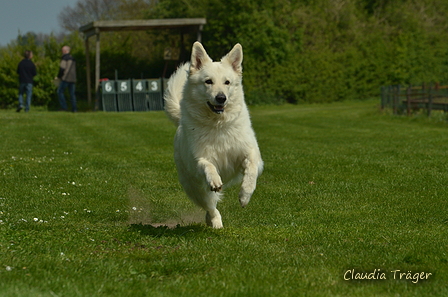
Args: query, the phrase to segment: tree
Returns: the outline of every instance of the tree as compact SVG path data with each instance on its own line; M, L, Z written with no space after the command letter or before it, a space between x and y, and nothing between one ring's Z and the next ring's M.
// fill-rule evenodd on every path
M58 19L61 27L69 31L76 31L82 26L90 22L104 20L115 20L122 19L139 18L139 14L142 13L152 5L157 0L78 0L74 6L74 7L67 6L59 14Z
M14 70L26 45L38 53L36 60L44 68L59 60L61 43L70 44L79 66L78 89L82 95L85 79L83 43L78 31L80 26L95 20L120 19L175 18L202 17L207 19L202 36L203 43L212 58L219 59L237 42L242 44L244 51L244 83L247 102L253 104L291 102L329 102L378 96L382 85L448 81L448 0L304 0L300 1L284 0L79 0L73 8L67 7L59 16L64 28L72 31L62 39L51 36L50 42L38 34L26 34L18 41L6 48L0 49L0 106L8 106L16 100L16 75ZM164 47L178 45L178 36L167 31L147 32L110 32L102 35L102 75L113 79L115 70L128 78L159 77L164 69L162 56ZM183 50L187 59L196 35L184 35ZM36 101L45 104L49 88L42 85L43 93L36 92Z
M49 37L39 45L35 39L37 35L31 32L24 35L19 35L16 41L4 48L0 48L0 107L5 108L12 107L17 105L18 87L18 76L16 72L18 63L23 59L23 54L25 50L32 50L34 54L33 61L36 66L38 74L34 79L33 96L32 104L35 106L47 106L50 101L55 97L55 88L52 82L53 78L57 74L59 65L58 60L51 59L46 53L51 43L56 47L60 49L59 44L55 41L54 37Z
M448 2L443 0L314 0L302 1L280 0L275 1L261 0L161 0L149 17L206 17L208 22L203 31L203 43L212 57L218 58L236 42L240 42L244 49L245 89L249 102L311 102L331 101L378 96L382 84L406 84L434 80L443 81L447 79L448 33Z

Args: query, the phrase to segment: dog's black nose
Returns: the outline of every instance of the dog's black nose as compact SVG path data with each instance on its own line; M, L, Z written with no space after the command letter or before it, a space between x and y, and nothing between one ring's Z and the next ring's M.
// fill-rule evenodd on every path
M223 94L222 93L218 94L215 98L216 102L222 104L226 101L226 96Z

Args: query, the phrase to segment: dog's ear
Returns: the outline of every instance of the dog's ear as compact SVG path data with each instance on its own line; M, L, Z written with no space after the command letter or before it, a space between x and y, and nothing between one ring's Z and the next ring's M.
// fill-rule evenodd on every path
M242 47L238 42L233 48L227 55L223 57L221 61L225 62L230 64L234 70L236 72L241 75L242 73L242 66L243 56Z
M190 64L190 72L192 72L196 71L200 69L207 63L212 62L212 59L209 57L204 48L200 42L195 42L192 48L192 52Z

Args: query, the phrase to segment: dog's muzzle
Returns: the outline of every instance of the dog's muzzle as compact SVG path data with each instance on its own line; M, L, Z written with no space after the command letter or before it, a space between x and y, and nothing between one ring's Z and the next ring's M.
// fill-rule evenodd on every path
M211 110L212 111L217 114L220 114L224 112L225 104L225 103L227 99L225 95L221 93L215 97L215 101L219 104L214 105L212 104L208 101L207 103L209 107Z

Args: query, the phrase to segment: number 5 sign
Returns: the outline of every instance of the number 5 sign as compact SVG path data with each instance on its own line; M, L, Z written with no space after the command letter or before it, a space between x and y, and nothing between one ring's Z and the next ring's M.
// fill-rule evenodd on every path
M122 92L126 92L128 89L128 83L127 81L124 81L120 82L120 91Z
M123 93L130 94L132 91L131 81L129 80L118 80L117 82L116 80L117 86L117 92L118 94Z

